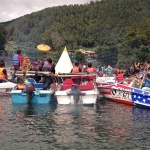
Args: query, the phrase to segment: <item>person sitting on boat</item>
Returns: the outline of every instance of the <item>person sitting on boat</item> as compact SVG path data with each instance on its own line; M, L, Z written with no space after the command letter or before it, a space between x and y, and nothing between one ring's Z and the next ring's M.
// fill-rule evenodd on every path
M146 75L145 80L145 81L142 86L142 90L148 90L149 92L150 88L150 73Z
M85 65L83 65L82 70L82 72L87 72L87 66Z
M72 68L71 73L78 73L82 71L80 67L79 66L79 62L75 62L75 66ZM72 79L74 83L79 85L81 81L81 77L77 76L74 76L70 79Z
M87 66L85 65L84 64L82 68L82 72L88 73L87 72ZM82 77L81 78L81 79L83 83L87 81L88 81L88 77L84 76Z
M52 59L51 58L47 58L47 62L49 63L46 63L43 67L43 71L49 71L53 73L54 75L55 73L55 66L52 62ZM53 80L52 76L44 76L44 80L43 78L44 82L43 80L44 86L43 90L44 88L45 90L49 88L50 88L51 84L55 83L53 81Z
M26 82L28 78L28 76L26 76L26 72L24 71L23 70L23 75L18 77L17 78L17 82L18 84L20 80L24 82Z
M111 76L112 74L112 68L109 64L108 66L105 70L105 73L108 75L106 76Z
M33 62L31 67L31 71L36 71L34 72L39 71L40 71L40 67L38 63L39 62ZM41 79L41 77L36 74L38 73L35 73L35 76L30 76L37 82L39 82Z
M96 73L96 69L92 67L92 63L88 63L88 65L87 72L92 73ZM93 81L93 76L89 76L88 79L89 83L91 81Z
M117 75L122 73L122 70L120 68L119 66L116 71L116 77Z
M14 70L14 72L12 76L12 82L14 82L16 71L19 71L17 70L21 69L22 64L23 60L21 53L21 50L17 50L16 54L13 56L12 63Z
M145 68L143 69L147 71L148 70L150 70L150 61L146 61L143 66Z
M140 71L140 63L136 61L134 64L134 69L135 73L139 73Z
M48 60L44 60L46 61L43 61L42 68L43 71L44 67L45 66L49 64ZM49 59L48 57L47 59ZM42 61L41 62L42 64Z
M25 89L24 88L24 81L21 79L20 78L16 87L16 89L21 90Z
M0 62L0 83L2 83L6 80L8 80L7 71L5 68L5 63L2 59Z
M122 71L118 71L117 73L116 80L119 82L123 82L124 78L125 80L124 75Z
M104 75L104 69L105 71L104 65L101 65L99 69L99 71L101 71Z
M97 73L99 77L103 77L103 72L101 70Z

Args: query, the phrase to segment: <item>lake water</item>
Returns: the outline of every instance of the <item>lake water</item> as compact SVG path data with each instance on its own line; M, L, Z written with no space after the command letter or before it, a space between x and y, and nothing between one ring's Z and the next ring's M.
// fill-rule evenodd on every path
M67 106L55 104L41 105L19 105L13 104L10 96L0 96L0 150L100 150L141 150L150 149L150 110L137 108L135 107L109 101L105 100L101 100L94 106L90 106L76 105L78 106L69 105Z

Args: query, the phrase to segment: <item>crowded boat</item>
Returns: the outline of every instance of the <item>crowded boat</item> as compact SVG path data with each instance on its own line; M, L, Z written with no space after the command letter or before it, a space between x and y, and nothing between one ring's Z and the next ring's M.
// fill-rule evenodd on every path
M41 59L37 61L31 62L29 57L27 55L23 58L20 50L17 50L12 59L12 65L8 74L5 67L5 63L2 59L0 62L0 82L2 86L5 91L0 93L8 93L12 95L12 99L14 103L49 103L54 95L55 96L58 104L96 104L97 99L99 95L115 101L133 104L137 104L137 99L133 100L137 95L131 96L134 94L140 94L133 91L150 91L150 62L147 61L143 64L136 62L130 67L126 70L122 70L121 68L114 69L111 65L106 66L102 65L99 67L93 67L91 62L82 65L76 61L73 64L68 54L66 47L65 48L57 63L58 64L54 64L51 58Z

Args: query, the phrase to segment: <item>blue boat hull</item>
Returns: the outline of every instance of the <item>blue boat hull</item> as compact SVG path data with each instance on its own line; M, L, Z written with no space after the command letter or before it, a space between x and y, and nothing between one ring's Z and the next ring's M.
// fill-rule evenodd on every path
M52 93L45 93L48 91L44 90L42 90L38 92L36 91L35 90L34 95L31 101L31 103L42 104L48 104L51 100Z
M150 108L150 91L147 91L140 89L133 88L132 93L132 99L135 105L139 107L141 107Z
M26 97L26 93L21 92L21 90L19 90L15 93L12 93L12 97L13 103L22 104L27 103Z
M53 94L51 91L41 90L37 91L34 91L33 96L30 101L30 103L37 104L46 104L50 103L51 99L51 95ZM28 103L27 96L27 94L23 92L21 91L23 90L13 90L11 91L12 99L13 103L20 104L24 104Z

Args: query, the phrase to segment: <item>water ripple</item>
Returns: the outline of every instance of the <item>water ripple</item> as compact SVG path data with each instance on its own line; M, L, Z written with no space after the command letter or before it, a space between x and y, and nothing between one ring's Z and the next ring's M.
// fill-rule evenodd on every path
M100 150L98 149L107 150L141 150L150 149L150 116L150 110L137 108L135 107L108 101L106 100L102 100L95 106L84 106L80 105L74 106L68 105L68 106L48 104L50 105L18 105L12 104L11 97L5 96L0 98L0 149L23 150L29 149L32 150L46 150L50 149L55 150L59 149L64 150L77 150L81 149L90 150Z

